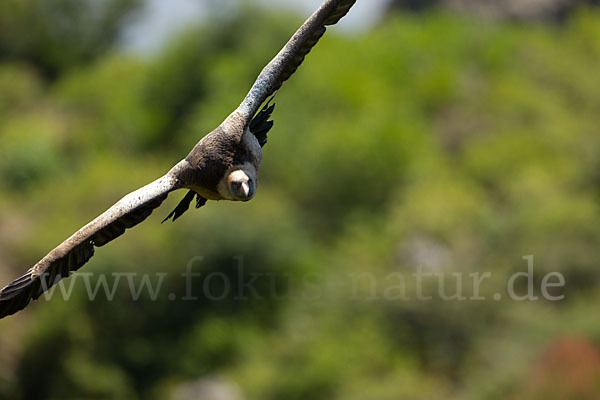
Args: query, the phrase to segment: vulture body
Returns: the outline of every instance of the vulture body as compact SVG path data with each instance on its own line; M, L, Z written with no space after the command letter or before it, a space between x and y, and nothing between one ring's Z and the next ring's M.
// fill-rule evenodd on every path
M262 146L266 145L267 135L273 124L269 119L275 107L268 103L259 111L267 99L274 94L302 63L305 57L326 31L326 26L336 24L350 9L357 0L325 0L321 6L300 28L277 55L262 71L240 106L216 129L201 139L188 155L166 174L153 182L127 195L98 217L79 230L43 258L23 275L0 291L0 318L10 315L24 308L62 278L67 277L82 266L93 256L95 248L100 247L120 236L128 229L142 222L166 199L170 192L180 189L189 190L184 198L165 220L175 220L188 210L194 199L197 209L210 200L248 201L255 195L258 181L258 172L262 157Z

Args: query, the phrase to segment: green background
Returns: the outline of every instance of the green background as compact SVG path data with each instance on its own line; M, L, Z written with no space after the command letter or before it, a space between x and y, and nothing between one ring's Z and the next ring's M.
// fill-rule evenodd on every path
M181 388L193 382L217 382L252 400L533 399L596 399L600 397L599 245L600 241L600 11L582 7L559 25L492 21L436 10L417 15L391 14L368 32L343 35L333 27L276 97L275 124L265 148L258 195L249 203L209 203L172 224L159 224L185 193L176 193L144 223L98 252L80 272L109 275L116 272L168 274L155 301L146 292L135 302L123 280L111 302L101 295L89 302L82 279L76 281L70 301L41 299L19 314L0 321L0 399L182 399ZM0 6L0 280L7 284L62 240L128 192L162 175L235 108L264 64L274 55L303 18L247 7L179 34L157 54L146 58L123 53L114 45L119 27L140 8L137 0L110 0L95 8L84 1L6 0ZM426 278L424 288L434 299L418 302L414 274L420 266L428 273L444 274L447 292L452 294L457 272L463 275L464 295L472 296L470 273L493 274L480 288L485 300L442 300L437 278ZM218 301L202 294L202 277L194 278L194 301L185 301L186 281L181 275L194 257L204 257L192 266L197 274L223 273L232 283L232 294ZM533 280L538 301L517 301L505 296L510 275L527 270L527 255L535 256ZM566 295L562 301L544 301L538 288L549 272L561 272L566 284L550 293ZM240 282L261 276L246 299L234 298ZM398 273L405 277L405 300L397 297ZM210 294L223 292L222 278L210 283ZM519 295L527 289L520 279Z

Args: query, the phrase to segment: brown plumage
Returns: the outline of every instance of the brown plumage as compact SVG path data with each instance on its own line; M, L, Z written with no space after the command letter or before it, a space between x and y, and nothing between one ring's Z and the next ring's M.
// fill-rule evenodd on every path
M189 209L191 202L196 199L196 208L203 206L207 200L221 200L248 201L254 196L258 180L258 171L262 156L261 148L265 145L268 132L274 124L269 119L275 106L268 103L258 112L261 106L298 68L312 48L324 34L327 26L337 23L351 8L357 0L326 0L321 6L300 28L278 54L262 71L243 102L219 127L201 139L188 155L161 178L127 195L94 220L79 230L52 251L20 277L0 291L0 318L14 313L24 308L33 299L37 299L45 290L83 265L93 256L95 247L100 247L120 236L128 229L144 221L167 197L170 192L180 189L188 189L188 193L175 209L165 220L178 218Z

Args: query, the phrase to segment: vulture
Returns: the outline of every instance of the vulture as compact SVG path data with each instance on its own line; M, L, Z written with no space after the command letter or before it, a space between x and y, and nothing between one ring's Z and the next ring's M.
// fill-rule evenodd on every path
M306 56L324 34L327 26L335 24L346 15L357 0L326 0L297 31L274 58L263 69L241 104L214 130L202 138L185 158L176 164L163 176L124 197L106 211L73 234L39 261L22 276L0 290L0 319L24 308L51 286L80 268L93 256L95 248L103 246L146 219L167 197L171 192L181 189L187 190L187 194L165 220L174 221L187 211L194 200L196 208L202 207L208 200L248 201L255 195L258 182L258 171L262 157L262 147L267 143L267 134L274 124L270 119L274 106L269 99L298 68Z

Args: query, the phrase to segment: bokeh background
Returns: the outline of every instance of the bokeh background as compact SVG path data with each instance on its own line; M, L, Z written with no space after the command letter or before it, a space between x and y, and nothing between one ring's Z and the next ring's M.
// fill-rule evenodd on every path
M82 280L75 285L70 299L38 300L21 313L0 321L0 399L394 400L398 399L583 400L600 399L599 249L600 239L600 11L592 1L556 0L526 1L402 0L362 4L338 27L331 30L276 97L275 125L266 146L257 198L247 204L211 203L171 224L159 224L183 194L175 194L143 224L101 250L82 271L109 274L116 272L169 273L155 301L146 292L135 302L126 286L120 285L112 302L101 296L89 302ZM125 194L164 173L235 108L261 69L319 1L294 10L263 1L198 2L202 15L174 10L175 15L195 15L191 26L176 18L166 28L151 18L144 0L3 0L0 9L0 281L7 284L67 236ZM409 277L419 268L446 276L451 289L453 273L493 273L480 292L486 301L414 301L417 287L407 278L406 300L389 298L398 283L387 279L394 272ZM212 300L201 294L202 278L197 278L197 301L182 301L186 282L180 275L195 256L204 258L193 266L196 273L223 272L235 282L265 275L249 298ZM510 275L527 269L527 255L535 256L535 288L548 272L561 272L566 281L561 302L494 300L492 294L505 292Z

